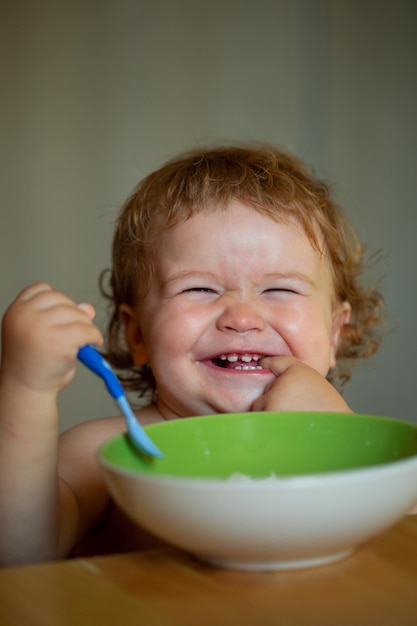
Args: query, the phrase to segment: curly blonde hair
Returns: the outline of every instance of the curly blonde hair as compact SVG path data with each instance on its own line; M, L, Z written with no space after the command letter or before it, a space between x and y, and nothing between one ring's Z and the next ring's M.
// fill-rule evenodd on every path
M113 244L112 270L107 270L108 284L104 286L105 272L102 276L101 291L110 303L110 319L107 331L107 358L120 372L126 388L138 391L141 396L155 392L155 381L148 366L136 367L126 345L119 313L121 304L135 305L146 295L153 278L154 266L161 240L166 231L200 212L219 208L226 209L233 200L239 200L260 213L280 222L296 219L303 227L312 244L329 258L332 270L336 300L340 302L348 301L352 307L351 320L344 328L337 354L337 366L329 372L328 379L341 388L350 379L352 367L359 359L368 358L376 352L381 339L380 329L383 316L383 298L375 287L363 287L360 278L364 268L364 250L349 222L331 198L329 186L317 178L296 158L271 146L252 144L198 149L184 154L170 161L148 176L139 184L122 209L117 221ZM324 242L324 250L320 250L320 241Z

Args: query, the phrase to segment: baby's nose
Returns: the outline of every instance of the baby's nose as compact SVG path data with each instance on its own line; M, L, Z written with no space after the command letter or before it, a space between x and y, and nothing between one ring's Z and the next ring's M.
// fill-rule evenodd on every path
M262 331L265 327L265 321L255 302L232 298L228 298L224 303L224 307L217 321L217 327L223 331L233 331L243 333L251 331Z

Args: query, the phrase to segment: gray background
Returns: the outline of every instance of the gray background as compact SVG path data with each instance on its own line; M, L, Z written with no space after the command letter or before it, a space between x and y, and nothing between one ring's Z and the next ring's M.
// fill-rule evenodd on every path
M381 287L387 299L390 330L377 357L357 370L345 396L355 410L417 421L413 392L417 384L414 363L417 340L416 234L417 114L416 62L417 58L416 1L398 0L138 0L3 0L0 4L1 87L0 284L0 308L2 313L21 288L34 281L45 280L80 301L90 300L98 309L101 327L106 314L96 286L99 272L108 265L113 223L119 208L139 179L179 151L200 144L238 139L270 141L293 151L314 166L318 174L334 182L334 191L371 252L383 248L385 263L372 273L372 280L382 278ZM116 411L100 382L80 367L77 377L61 396L62 426Z

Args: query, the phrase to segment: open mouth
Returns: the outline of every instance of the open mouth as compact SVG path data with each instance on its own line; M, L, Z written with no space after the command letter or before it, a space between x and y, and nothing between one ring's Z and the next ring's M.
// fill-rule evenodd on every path
M257 354L243 354L232 353L228 354L222 354L212 359L212 363L218 367L227 369L251 371L252 370L261 370L265 369L258 363L265 355Z

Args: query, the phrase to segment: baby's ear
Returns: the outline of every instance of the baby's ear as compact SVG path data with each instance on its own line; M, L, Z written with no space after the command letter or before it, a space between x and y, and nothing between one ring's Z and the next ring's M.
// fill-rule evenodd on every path
M122 305L119 312L123 325L127 344L135 365L140 366L145 365L148 360L147 352L143 341L140 323L137 314L133 308L127 305Z
M335 309L333 318L331 342L330 369L334 368L336 365L336 354L342 338L343 329L349 322L351 315L351 304L345 301L338 304Z

